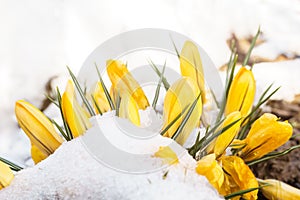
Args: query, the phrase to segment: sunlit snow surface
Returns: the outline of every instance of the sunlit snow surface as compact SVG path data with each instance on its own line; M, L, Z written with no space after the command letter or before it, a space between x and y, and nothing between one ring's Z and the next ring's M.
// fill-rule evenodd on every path
M0 199L84 199L98 199L102 200L117 199L141 199L148 200L159 199L174 200L178 199L213 200L222 199L207 181L205 177L199 175L195 172L196 162L186 151L178 145L183 153L179 155L179 163L156 170L152 172L136 174L131 173L121 172L114 167L107 166L95 160L93 154L89 154L83 143L84 138L78 138L63 144L56 152L36 166L28 168L17 173L11 185L0 192ZM140 152L146 149L150 152L156 152L160 146L173 141L158 135L152 142L148 142L146 147L139 145L134 146L128 143L128 140L120 137L114 137L115 145L121 146L127 150ZM113 129L114 120L112 115L98 118L97 123L106 123L106 130L109 134ZM149 161L156 165L164 166L162 160L153 156L153 154L150 154L145 157L145 162ZM97 130L92 128L86 133L85 137L91 134L98 134ZM126 158L117 161L123 163L129 162Z

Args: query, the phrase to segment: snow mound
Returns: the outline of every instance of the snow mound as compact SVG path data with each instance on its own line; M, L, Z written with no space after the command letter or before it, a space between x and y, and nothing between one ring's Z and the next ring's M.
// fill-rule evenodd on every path
M198 175L195 171L196 161L184 150L179 159L179 163L150 173L134 174L121 172L108 167L102 164L96 160L94 155L90 154L86 148L81 137L68 142L64 143L56 152L43 161L33 167L25 169L17 173L13 181L10 186L0 191L0 200L11 199L20 199L24 200L41 199L98 199L102 200L121 199L142 199L146 200L161 199L168 199L211 200L223 199L208 182L205 177ZM163 143L171 139L160 137ZM152 156L149 156L149 159L161 160ZM91 128L85 135L91 134Z

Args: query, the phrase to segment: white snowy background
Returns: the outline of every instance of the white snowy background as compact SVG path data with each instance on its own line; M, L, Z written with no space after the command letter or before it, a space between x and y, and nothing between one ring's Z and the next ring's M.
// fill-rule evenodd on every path
M14 105L16 100L25 99L39 107L43 98L45 84L50 77L57 75L63 76L67 74L66 65L70 66L75 73L79 70L82 64L87 57L99 44L113 36L125 31L140 28L162 28L177 31L192 38L206 50L216 66L220 66L228 60L230 53L226 43L232 32L236 33L239 38L255 34L260 24L266 42L254 50L254 54L272 58L283 52L300 54L300 0L294 0L206 0L153 0L149 1L133 0L122 1L112 0L107 1L91 0L82 1L76 0L0 0L0 137L0 155L18 162L19 156L29 155L28 141L24 139L18 128L14 115ZM257 64L254 71L258 84L262 87L273 82L282 86L281 92L277 93L277 98L292 99L294 94L300 93L300 59L276 63Z

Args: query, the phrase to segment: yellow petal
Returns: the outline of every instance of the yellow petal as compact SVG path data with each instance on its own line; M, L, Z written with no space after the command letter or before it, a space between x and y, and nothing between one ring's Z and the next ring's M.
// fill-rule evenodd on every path
M31 149L31 155L34 162L36 164L45 159L50 155L45 154L36 147L36 146L32 144Z
M123 118L127 118L128 119L134 124L137 126L141 125L140 124L140 118L138 108L138 106L136 102L133 98L129 93L125 91L122 96L120 104L119 113L119 117Z
M225 116L235 111L240 111L242 116L243 117L247 116L251 111L254 99L256 87L256 85L252 71L249 70L245 67L241 67L239 71L234 78L230 87L227 100L225 112Z
M190 77L190 78L194 80L198 87L201 92L201 94L202 102L205 103L206 101L206 97L205 84L204 75L201 58L200 59L200 54L196 45L191 41L186 41L182 49L180 56L180 67L182 76Z
M110 90L110 95L112 100L115 106L116 102L116 97L117 95L116 94L117 92L113 85L111 85Z
M63 95L62 94L61 104L64 118L66 119L67 123L71 130L73 137L78 137L78 136L83 134L87 129L91 127L91 124L88 118L88 116L84 109L80 106L75 97L75 92L73 83L69 80L65 91Z
M16 117L20 126L29 138L32 144L36 146L43 154L48 155L52 154L61 144L64 140L58 134L55 130L54 126L46 116L38 109L31 104L22 100L16 101L15 111Z
M126 91L131 94L133 98L136 102L139 108L140 109L144 109L149 106L149 104L148 100L138 82L136 81L128 70L125 64L124 65L121 61L113 60L108 60L107 63L107 72L110 79L112 83L112 86L119 91L120 91L120 93L121 99L123 94Z
M110 106L108 101L104 92L104 90L101 84L101 82L97 82L96 86L92 94L94 98L95 101L100 109L101 112L104 113L110 110ZM94 105L95 110L97 114L100 114L96 108L96 105Z
M264 184L269 184L269 186L262 187L261 189L260 189L265 197L269 199L284 200L293 200L300 199L300 190L289 185L280 181L272 179L269 179L260 181L261 182Z
M200 91L193 80L187 77L183 77L174 83L169 89L166 94L164 102L164 108L163 112L164 116L164 124L163 129L173 121L183 110L187 106L192 104L198 96ZM182 131L176 140L179 144L183 145L186 140L192 131L199 123L202 111L202 103L200 98L197 103L192 113ZM181 123L186 113L179 118L168 130L164 135L166 137L172 137Z
M196 172L201 175L205 176L210 183L215 189L219 191L220 194L225 195L226 195L222 187L225 179L224 178L224 173L221 167L216 160L216 155L214 154L210 154L206 156L205 156L200 160L197 163Z
M1 161L0 162L0 190L5 187L9 185L13 179L14 177L14 175L12 171L7 164L6 164Z
M153 155L156 157L162 158L164 162L169 164L170 165L175 164L179 162L178 158L175 152L168 146L162 146L158 148L160 149Z
M254 175L250 169L240 157L236 156L222 156L221 159L223 169L226 171L226 175L230 177L232 181L234 181L233 185L234 185L238 186L239 187L234 189L237 190L232 192L236 192L240 190L244 190L258 187L258 183ZM258 189L253 191L242 195L242 199L253 200L257 199L257 197Z
M246 145L239 154L246 162L260 158L266 154L276 149L288 141L292 134L293 130L291 125L287 121L283 122L277 121L279 120L274 114L266 113L254 122L246 138L244 141Z
M217 138L212 144L213 146L213 151L216 155L217 158L223 154L227 147L231 144L239 130L241 123L241 113L238 111L234 111L236 112L233 112L227 116L226 117L220 129L219 127L217 130L221 130L225 128L227 126L235 122L237 122L219 136Z

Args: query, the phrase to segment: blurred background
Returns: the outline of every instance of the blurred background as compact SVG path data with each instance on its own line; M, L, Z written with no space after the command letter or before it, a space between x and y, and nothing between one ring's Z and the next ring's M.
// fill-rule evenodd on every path
M68 65L76 74L88 55L100 44L111 37L125 31L141 28L160 28L173 30L188 36L202 46L222 73L222 66L229 60L230 52L228 44L229 39L236 40L239 53L243 54L249 46L249 41L260 25L262 32L259 43L253 52L255 65L254 72L260 90L272 82L283 87L274 98L280 99L293 100L295 95L300 93L300 0L283 1L277 0L188 0L153 0L149 1L133 0L122 1L112 0L88 0L84 1L74 0L27 0L23 1L11 0L0 0L0 145L0 155L22 163L20 159L29 154L30 148L28 142L20 132L14 116L14 105L16 100L25 99L39 107L43 107L44 94L48 92L49 87L57 84L63 88L67 74L66 65Z

